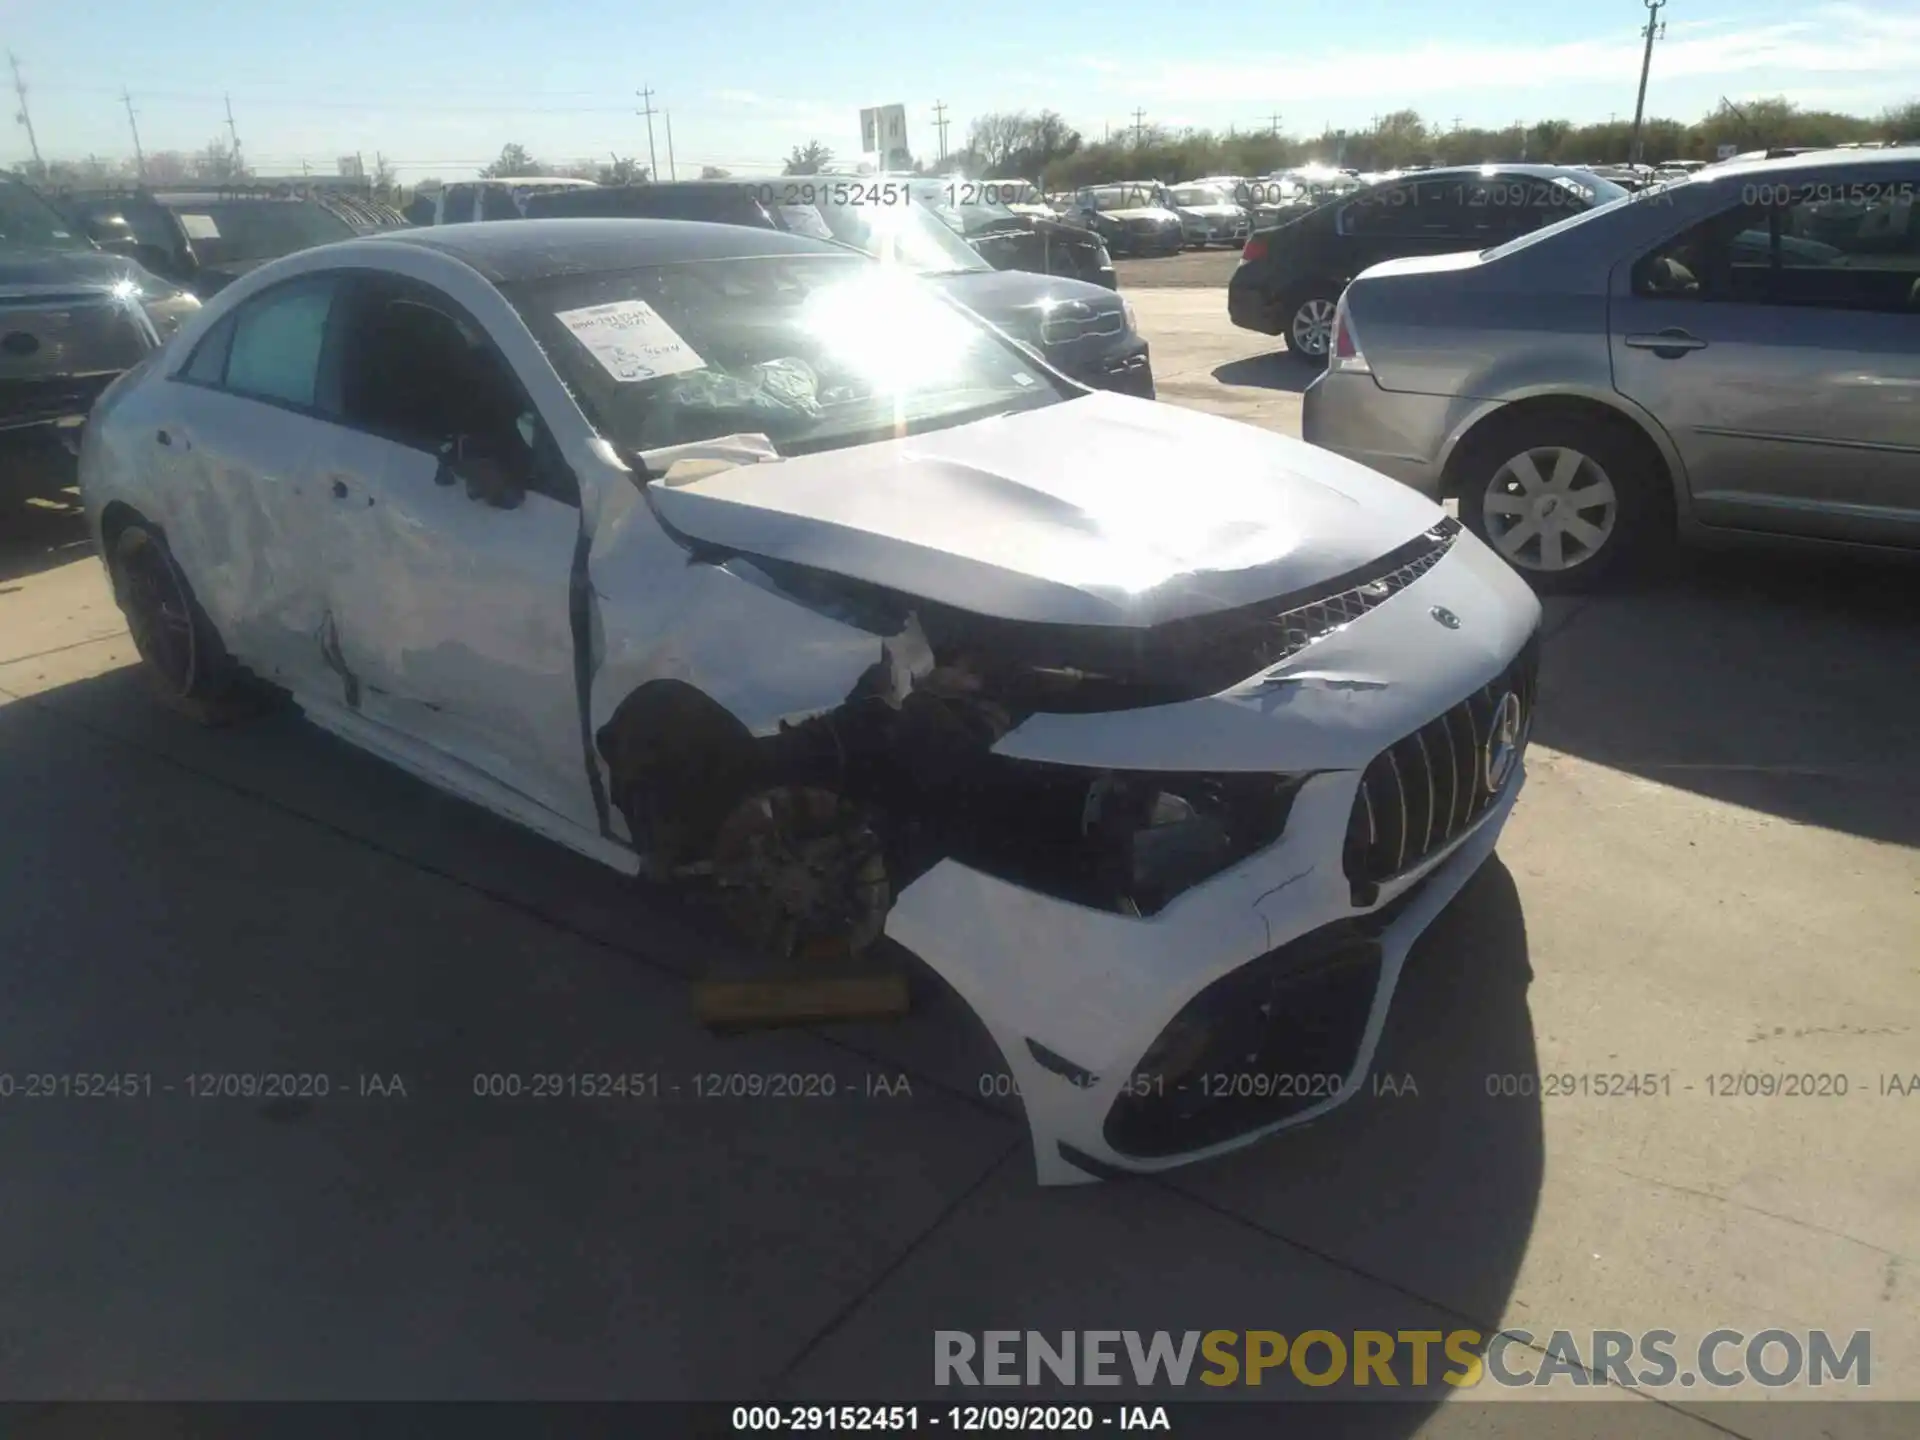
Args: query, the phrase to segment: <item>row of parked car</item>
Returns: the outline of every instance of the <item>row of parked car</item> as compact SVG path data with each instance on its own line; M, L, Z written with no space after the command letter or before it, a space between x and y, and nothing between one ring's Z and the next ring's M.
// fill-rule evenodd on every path
M0 177L0 477L0 499L47 492L69 482L81 427L96 396L113 378L166 338L182 316L261 264L308 247L399 228L555 216L706 219L819 237L898 260L942 287L1068 374L1092 386L1152 397L1149 350L1118 287L1111 252L1099 235L988 184L916 177L822 176L609 187L542 176L459 182L417 199L407 212L350 194L254 189L115 189L42 195L15 177Z
M1920 145L1786 152L1638 177L1631 190L1588 170L1512 165L1420 171L1374 185L1251 236L1227 291L1234 324L1286 338L1289 355L1319 371L1303 398L1304 437L1436 497L1458 501L1460 518L1541 589L1583 588L1672 535L1703 543L1784 540L1913 551L1920 536Z

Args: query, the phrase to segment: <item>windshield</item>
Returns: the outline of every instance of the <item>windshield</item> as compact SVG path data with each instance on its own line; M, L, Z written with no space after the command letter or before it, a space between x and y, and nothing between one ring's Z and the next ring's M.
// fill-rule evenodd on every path
M174 212L201 266L216 266L275 258L311 247L353 237L351 225L318 204L301 201L244 200L182 203Z
M66 250L90 250L94 248L84 236L74 233L69 223L28 186L12 179L0 178L0 246L7 248L32 248Z
M743 434L765 436L782 457L841 448L1057 402L1063 397L1046 374L1005 341L915 279L851 256L775 255L567 275L500 287L545 348L550 360L598 430L624 452L636 453Z
M812 203L777 206L786 228L798 233L837 240L885 262L901 264L919 274L951 273L992 268L943 218L920 202L861 204L836 192L858 190L859 186L820 186L810 196Z
M1172 192L1173 198L1179 205L1192 207L1231 204L1224 189L1210 186L1195 185L1175 188Z
M1593 188L1597 197L1606 196L1603 202L1590 209L1574 212L1555 222L1481 252L1482 259L1498 259L1520 251L1548 238L1589 222L1598 216L1613 212L1623 205L1637 203L1645 199L1649 191L1640 192L1638 196L1610 183L1596 178L1595 187L1585 187L1576 182L1570 182L1580 189Z

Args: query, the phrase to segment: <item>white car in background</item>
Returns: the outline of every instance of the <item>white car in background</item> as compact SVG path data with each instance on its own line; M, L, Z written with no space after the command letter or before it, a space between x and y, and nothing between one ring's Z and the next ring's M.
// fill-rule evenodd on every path
M1181 219L1184 238L1187 244L1199 247L1215 244L1243 245L1250 231L1249 209L1235 201L1231 188L1196 182L1169 188L1171 204Z
M1336 1106L1362 1083L1410 944L1490 853L1523 781L1541 609L1522 579L1432 502L1354 463L1222 417L1081 388L923 283L841 247L779 231L668 221L541 220L413 230L306 251L249 273L190 319L166 350L110 388L87 431L80 475L86 510L146 669L174 706L218 718L255 686L279 686L321 728L619 871L686 889L779 960L893 939L941 976L984 1021L1024 1099L1040 1179L1063 1184L1167 1167L1243 1145Z

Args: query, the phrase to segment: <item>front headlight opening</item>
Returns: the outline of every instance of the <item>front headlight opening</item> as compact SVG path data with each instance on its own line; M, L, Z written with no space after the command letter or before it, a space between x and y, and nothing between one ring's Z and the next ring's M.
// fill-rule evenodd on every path
M1177 897L1280 839L1304 776L1279 774L1207 774L1097 771L996 758L985 784L973 784L949 837L951 857L971 867L1062 900L1125 915L1147 917L1159 913Z

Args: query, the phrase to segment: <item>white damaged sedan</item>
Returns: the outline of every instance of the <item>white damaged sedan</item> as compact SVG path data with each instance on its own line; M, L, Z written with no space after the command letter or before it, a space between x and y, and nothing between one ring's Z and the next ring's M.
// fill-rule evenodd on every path
M212 714L262 682L283 689L314 722L424 778L627 873L714 892L755 943L787 957L893 939L941 975L984 1021L1022 1094L1042 1182L1070 1183L1182 1164L1317 1116L1360 1087L1410 944L1491 851L1519 790L1535 695L1539 602L1512 569L1423 497L1343 458L1220 417L1078 388L1021 346L884 264L786 233L676 222L562 220L421 229L309 250L256 270L223 292L102 400L85 434L82 496L145 666L174 704Z

